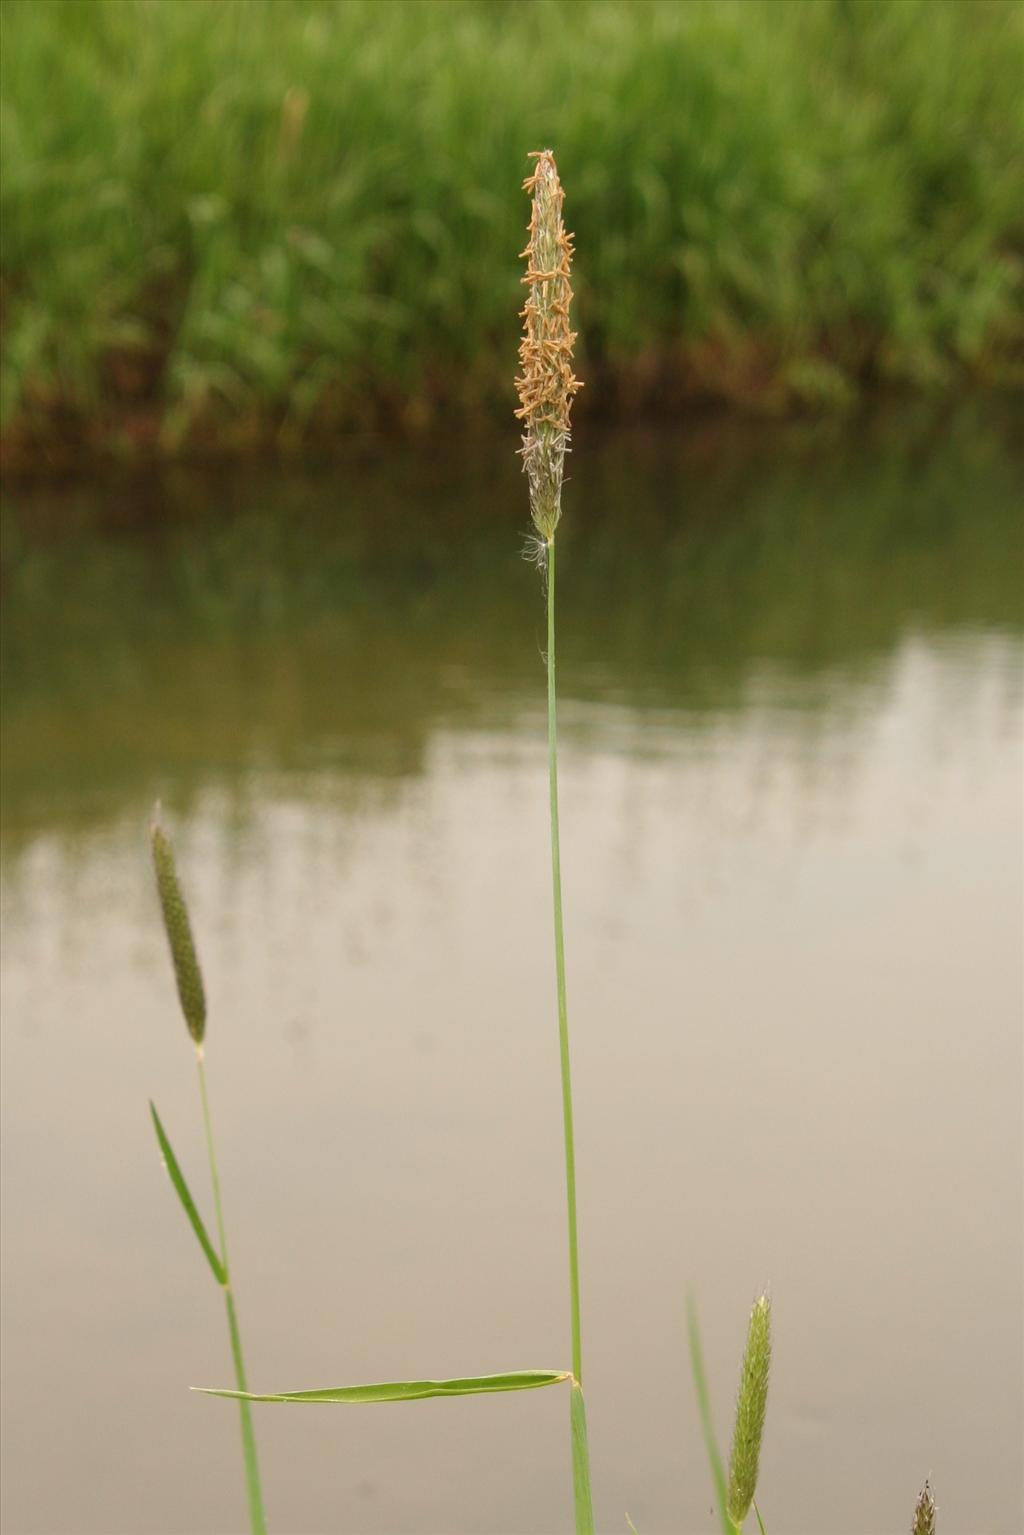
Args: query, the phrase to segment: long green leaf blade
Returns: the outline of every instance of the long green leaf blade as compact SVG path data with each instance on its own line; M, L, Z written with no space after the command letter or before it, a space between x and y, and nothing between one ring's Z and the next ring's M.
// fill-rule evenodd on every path
M755 1498L753 1501L753 1505L760 1533L760 1535L767 1535L766 1529Z
M355 1385L295 1392L260 1394L213 1388L191 1388L204 1394L220 1397L263 1402L319 1404L341 1403L348 1404L410 1401L436 1397L447 1397L535 1389L561 1382L570 1378L569 1371L535 1370L483 1376L442 1380L423 1380Z
M570 1410L573 1476L576 1535L594 1535L594 1520L590 1479L589 1453L584 1399L582 1390L578 1383L574 1382L570 1393Z
M704 1439L715 1490L722 1535L736 1535L736 1529L727 1513L727 1492L724 1468L715 1439L708 1391L695 1307L691 1296L688 1301L688 1324L691 1366L700 1414Z
M154 1105L150 1100L150 1108L155 1130L168 1174L218 1284L224 1287L227 1282L226 1271L212 1244L190 1193Z

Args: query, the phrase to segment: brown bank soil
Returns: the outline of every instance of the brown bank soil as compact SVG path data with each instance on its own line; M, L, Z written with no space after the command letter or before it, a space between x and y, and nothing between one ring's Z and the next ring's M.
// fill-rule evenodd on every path
M0 469L10 482L59 477L124 464L137 466L150 462L212 462L272 457L287 460L311 453L320 458L389 442L418 442L439 432L490 433L513 409L512 365L507 379L455 377L450 367L424 366L414 394L383 383L330 384L313 409L299 416L288 398L237 408L212 395L188 406L169 400L162 389L167 355L122 349L105 356L95 394L87 400L50 389L28 390L0 436ZM585 387L575 404L575 420L620 424L729 416L771 419L838 415L888 394L946 396L990 390L1002 398L1020 392L1022 381L1002 356L973 367L937 368L926 377L910 379L887 368L884 348L874 337L849 335L823 343L816 353L786 357L777 346L752 338L707 337L684 345L654 349L627 359L585 359L580 369Z

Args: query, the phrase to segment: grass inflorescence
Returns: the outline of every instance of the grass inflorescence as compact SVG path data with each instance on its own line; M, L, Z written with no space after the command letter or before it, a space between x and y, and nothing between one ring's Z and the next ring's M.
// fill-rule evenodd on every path
M929 1481L926 1480L917 1501L915 1508L911 1535L936 1535L936 1505L931 1490Z
M771 1356L770 1301L766 1295L760 1295L752 1309L738 1395L727 1488L727 1507L730 1518L738 1526L742 1526L753 1502L757 1483L766 1412Z
M205 992L196 952L188 913L178 878L173 850L164 830L157 822L152 828L151 841L155 878L174 969L180 1003L188 1031L197 1046L201 1046L205 1035L206 1019Z
M535 168L523 187L533 194L528 243L523 253L528 267L522 280L529 290L523 313L524 333L520 346L520 375L516 381L521 405L515 414L524 424L522 454L529 483L531 516L539 536L546 544L552 542L560 516L564 465L570 437L570 410L574 393L582 387L571 366L576 335L570 327L572 236L565 230L562 214L564 196L551 150L534 152Z
M287 443L346 425L424 426L440 404L462 414L504 410L514 329L512 243L520 215L515 194L523 142L554 143L573 184L573 224L589 255L576 310L590 405L629 412L693 397L782 406L791 401L842 402L865 381L895 379L930 385L1006 375L1019 345L1024 232L1018 183L1024 143L1018 91L1024 66L1024 12L1010 0L819 0L578 0L513 6L485 0L288 0L47 0L6 0L2 13L3 421L9 449L55 433L108 446Z

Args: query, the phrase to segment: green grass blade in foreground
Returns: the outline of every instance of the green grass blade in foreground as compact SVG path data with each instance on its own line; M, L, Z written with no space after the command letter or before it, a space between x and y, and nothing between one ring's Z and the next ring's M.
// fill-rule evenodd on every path
M226 1271L212 1244L183 1176L154 1105L150 1100L150 1108L155 1130L167 1171L185 1212L219 1285L225 1286L227 1282Z
M737 1535L736 1529L728 1515L726 1482L723 1464L715 1439L695 1307L691 1296L688 1302L688 1328L692 1371L701 1419L702 1427L715 1493L722 1535Z
M255 1436L250 1405L243 1395L248 1391L240 1331L232 1290L219 1176L213 1136L202 1046L198 1044L196 1054L198 1078L208 1156L225 1278L224 1292L231 1350L239 1398L239 1410L247 1493L249 1505L251 1535L265 1535L267 1529Z
M584 1399L581 1387L574 1381L570 1395L570 1407L575 1517L577 1535L594 1535L594 1522L590 1478L589 1453Z
M362 1404L419 1400L434 1397L447 1397L535 1389L559 1383L570 1378L569 1371L534 1370L464 1378L375 1383L295 1392L263 1394L216 1388L191 1388L204 1394L250 1401L316 1404Z
M757 1521L760 1533L760 1535L766 1535L766 1531L764 1523L760 1514L759 1508L755 1499L753 1502L753 1506Z

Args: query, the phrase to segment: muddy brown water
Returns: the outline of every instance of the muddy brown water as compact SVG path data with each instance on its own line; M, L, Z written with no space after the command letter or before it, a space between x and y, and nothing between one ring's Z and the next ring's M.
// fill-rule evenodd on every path
M509 443L319 471L224 473L10 494L5 509L3 868L4 1529L17 1532L230 1532L246 1522L235 1410L187 1388L231 1381L221 1303L159 1165L145 1103L154 1096L203 1210L210 1211L191 1051L176 1005L147 863L146 824L157 797L176 839L210 995L208 1066L238 1298L253 1386L279 1389L567 1364L569 1337L547 835L542 607L537 574L518 559L524 492ZM599 1528L697 1532L715 1529L685 1347L685 1293L696 1295L720 1435L727 1440L747 1311L759 1286L772 1287L776 1347L759 1502L773 1535L862 1535L907 1529L919 1484L933 1478L943 1534L1009 1535L1024 1525L1022 1486L1022 466L1012 433L987 407L936 420L900 413L856 426L622 436L578 441L560 556L563 858L578 1141L585 1375ZM275 1531L557 1532L571 1528L567 1402L552 1391L400 1406L257 1409L268 1515Z

